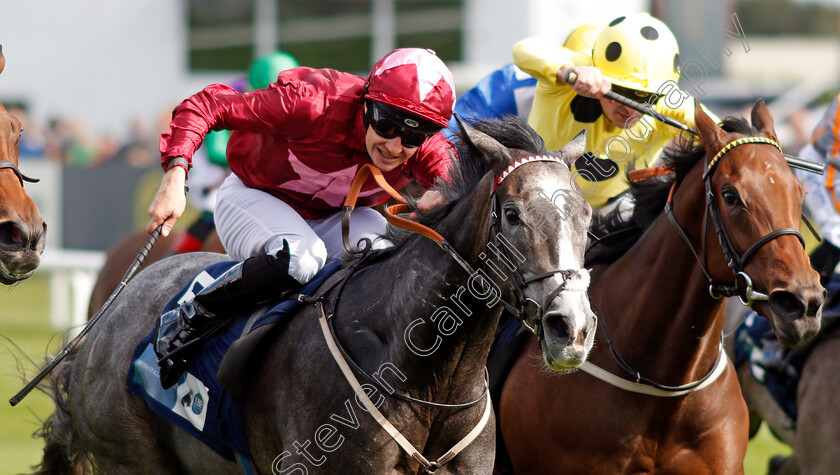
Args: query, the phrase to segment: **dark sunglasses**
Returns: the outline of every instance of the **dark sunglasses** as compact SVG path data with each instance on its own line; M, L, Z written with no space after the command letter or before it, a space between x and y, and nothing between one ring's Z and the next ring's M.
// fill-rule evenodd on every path
M653 104L657 102L661 96L654 93L627 88L615 85L612 85L612 91L629 99L642 103Z
M367 115L369 124L378 135L386 139L391 139L400 137L403 147L415 148L421 146L428 138L436 132L420 132L409 129L393 121L389 118L385 116L383 111L373 102L368 102Z

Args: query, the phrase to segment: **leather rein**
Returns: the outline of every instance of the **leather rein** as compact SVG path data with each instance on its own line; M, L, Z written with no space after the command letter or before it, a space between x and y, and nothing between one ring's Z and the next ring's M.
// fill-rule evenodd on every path
M780 145L772 139L752 136L740 138L728 143L714 156L705 169L702 177L705 187L706 210L704 214L701 255L698 255L686 233L673 215L673 197L676 186L676 181L671 189L665 207L666 216L694 255L709 282L709 294L716 299L737 295L744 305L752 307L753 302L769 300L766 294L755 291L751 279L744 269L750 257L765 244L778 237L785 235L795 235L804 246L804 238L797 229L785 228L774 230L760 238L741 255L735 250L721 217L715 193L711 185L711 179L721 158L735 147L746 144L770 144L782 152ZM723 373L726 366L726 356L721 342L718 356L711 369L699 380L679 386L669 386L658 383L642 376L639 372L628 365L618 354L609 335L604 321L603 314L599 311L601 326L613 359L623 371L632 376L634 380L627 380L617 376L587 361L581 365L580 369L601 380L628 391L660 397L673 397L685 395L709 386ZM711 276L707 266L707 244L706 239L709 215L713 221L727 264L735 278L735 284L730 286L719 282ZM664 166L629 172L631 181L639 181L655 176L671 173L674 171ZM813 227L803 214L803 220L816 237L820 239ZM742 296L740 283L744 284Z
M40 179L27 176L21 172L16 164L10 161L2 160L4 161L0 161L0 170L5 169L11 169L18 178L22 188L24 185L24 181L32 183L36 183L40 181Z
M709 294L716 299L724 297L738 296L742 303L751 308L754 301L767 301L769 296L754 289L751 277L746 273L745 268L750 258L764 245L776 238L786 235L795 235L804 248L806 242L798 229L784 228L773 230L757 240L742 255L735 249L724 224L714 190L712 188L711 181L720 159L735 147L747 144L770 144L782 153L782 149L777 142L769 138L752 136L740 138L729 142L712 158L702 176L705 186L706 211L703 220L702 245L701 255L698 255L684 230L679 224L673 214L673 204L672 200L676 184L672 188L665 206L665 212L667 217L694 255L709 282ZM707 264L707 243L706 239L709 217L713 222L726 261L735 279L734 285L723 284L710 275ZM803 222L820 242L822 240L807 218L803 215Z
M516 284L514 288L516 302L512 304L500 298L499 302L526 328L537 336L542 338L542 328L540 324L543 314L543 309L561 292L567 289L568 281L576 271L568 269L559 269L527 277L523 276L518 268L509 269ZM399 203L386 208L385 213L386 220L393 225L421 235L434 241L448 254L471 276L476 272L466 259L461 256L439 233L419 223L397 216L397 213L408 213L412 211L404 198L388 184L380 170L371 164L365 164L357 173L352 183L343 207L342 228L342 236L345 249L349 252L357 252L349 242L349 221L359 193L368 176L372 175L377 184ZM565 163L562 159L551 155L535 155L516 160L494 179L491 208L492 220L488 231L489 237L489 245L493 247L495 255L503 257L510 263L516 262L512 257L501 233L500 217L496 210L500 207L496 190L508 176L521 166L531 163L543 161ZM563 275L563 283L547 295L544 302L537 302L525 295L524 291L531 283L551 277L557 274Z
M318 297L299 296L299 300L315 304L318 310L320 326L332 355L357 397L378 423L395 441L408 454L429 474L435 473L439 468L450 461L480 435L489 420L492 406L489 391L489 377L485 367L485 389L480 397L472 401L459 404L444 404L420 400L387 388L360 368L349 356L335 336L333 322L335 298L329 316L324 310L324 296L337 287L340 295L341 289L355 270L357 263L347 274ZM436 460L430 461L421 454L377 408L355 376L354 370L363 375L383 393L406 401L432 407L462 409L474 406L484 399L485 409L477 425L453 447ZM352 183L343 207L342 228L342 237L345 248L348 252L361 252L352 248L349 239L350 217L361 189L368 177L372 175L379 186L400 203L386 208L385 217L389 224L414 232L434 241L466 271L472 276L475 272L474 268L437 232L419 223L397 216L397 213L404 213L412 211L403 197L387 183L381 171L372 164L365 164L357 173ZM575 271L569 270L558 270L524 278L515 268L512 273L517 284L516 290L518 305L511 304L500 298L499 301L531 331L540 336L542 305L524 296L524 290L530 283L547 278L559 273L565 277L563 283L546 297L546 306L562 291L566 289L567 278ZM497 202L496 189L508 175L521 165L538 161L551 161L565 163L559 158L549 155L528 157L516 161L495 179L493 189L493 221L489 227L490 241L499 253L510 259L508 249L498 241L503 238L500 233L501 229L496 212ZM364 260L372 245L368 239L359 263ZM536 322L532 328L527 323L528 309L534 311L532 318Z

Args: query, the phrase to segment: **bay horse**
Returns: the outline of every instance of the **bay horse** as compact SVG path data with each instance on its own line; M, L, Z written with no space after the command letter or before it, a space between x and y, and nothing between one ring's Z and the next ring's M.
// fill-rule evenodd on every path
M570 164L582 154L585 138L579 137L561 150L549 155L541 138L521 119L476 122L462 131L448 179L438 188L451 203L421 216L421 221L445 237L448 248L422 236L389 228L390 248L347 256L341 269L320 287L335 290L333 280L342 279L338 299L331 290L326 297L336 338L361 372L382 376L393 391L375 390L369 394L379 410L421 455L435 461L474 429L478 437L447 464L436 467L409 455L354 401L356 397L332 357L319 326L324 316L312 306L305 306L281 328L267 336L246 374L241 408L253 460L260 473L454 473L492 473L496 423L490 409L484 368L502 309L536 308L519 316L537 328L547 365L569 369L585 361L597 323L587 298L588 272L581 267L591 211L571 181ZM126 379L135 346L151 331L171 293L187 284L205 266L226 259L218 254L188 253L163 259L138 274L77 349L54 372L57 409L45 426L46 445L40 473L79 473L90 460L102 473L239 473L239 467L153 413L138 396L126 392Z
M24 189L24 181L37 182L38 180L25 175L18 169L19 141L22 130L20 121L12 115L0 103L0 284L10 285L23 280L31 276L40 263L40 256L44 250L47 225L41 215L37 206Z
M512 369L502 392L499 418L501 431L516 473L660 473L723 474L742 473L748 438L748 414L732 364L722 355L721 340L725 308L720 296L737 294L771 322L778 337L789 346L808 339L818 333L825 292L811 266L798 231L805 187L795 178L777 145L772 118L761 100L751 110L752 127L743 119L728 118L720 128L697 104L695 117L702 145L687 145L665 156L666 169L672 171L671 180L649 179L633 187L637 219L647 227L637 243L614 263L593 268L590 294L602 326L589 360L575 374L548 375L533 363L533 344L526 347Z

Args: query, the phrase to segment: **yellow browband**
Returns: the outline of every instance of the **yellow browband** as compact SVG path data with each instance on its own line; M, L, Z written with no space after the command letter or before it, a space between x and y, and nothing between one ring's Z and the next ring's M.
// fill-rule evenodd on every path
M766 143L775 146L782 153L782 147L774 140L764 137L758 137L754 136L752 137L745 137L734 140L723 147L714 157L709 163L707 169L707 173L712 170L721 157L732 149L740 145L751 143Z

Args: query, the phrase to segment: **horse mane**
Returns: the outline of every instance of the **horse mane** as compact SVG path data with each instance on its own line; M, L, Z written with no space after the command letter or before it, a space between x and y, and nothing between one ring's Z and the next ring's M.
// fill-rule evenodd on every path
M706 152L702 145L688 140L684 140L671 147L666 147L661 156L661 164L675 170L673 174L648 179L637 182L630 182L630 191L635 200L635 207L633 218L643 229L648 228L663 210L672 185L676 182L678 186L687 174L697 162L705 157ZM746 119L739 117L728 117L720 124L725 132L738 133L746 136L759 135L759 131L749 124Z
M431 228L437 226L451 211L459 200L469 195L485 175L492 170L491 165L471 143L464 130L459 128L453 140L453 145L458 155L449 163L447 179L438 178L431 189L441 192L449 204L424 212L417 212L416 204L417 200L407 195L403 195L411 209L416 212L420 223ZM524 119L514 115L506 115L498 119L464 120L469 126L493 138L507 148L523 150L536 155L548 154L543 140L527 123ZM388 224L387 231L378 238L391 242L393 246L386 249L374 250L364 253L345 253L343 260L345 265L355 262L364 256L365 261L372 261L394 252L410 239L419 235Z

